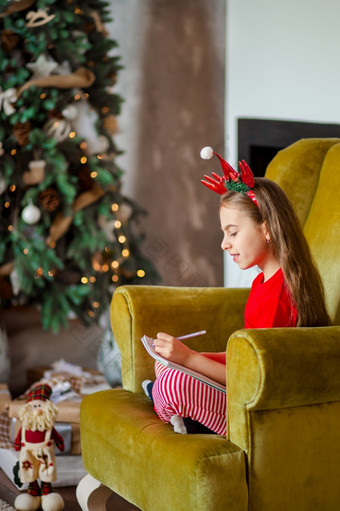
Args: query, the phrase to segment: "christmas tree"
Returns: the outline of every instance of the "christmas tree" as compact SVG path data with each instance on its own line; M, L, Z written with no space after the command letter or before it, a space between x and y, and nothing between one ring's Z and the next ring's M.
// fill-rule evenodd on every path
M67 326L68 318L74 314L86 324L96 322L109 305L114 287L123 284L157 283L158 276L151 262L142 254L141 245L144 237L139 221L145 212L134 202L121 194L121 171L114 159L120 152L112 139L117 127L116 117L120 111L122 100L113 90L121 60L111 52L118 45L106 32L105 23L111 21L107 2L100 0L18 0L1 3L0 12L0 249L0 302L3 307L14 305L35 305L41 308L42 326L55 332L62 326Z

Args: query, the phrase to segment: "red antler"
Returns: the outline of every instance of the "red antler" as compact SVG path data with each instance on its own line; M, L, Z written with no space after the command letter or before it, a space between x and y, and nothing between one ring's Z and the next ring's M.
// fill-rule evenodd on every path
M219 158L222 169L224 174L228 181L230 179L235 182L238 181L239 177L237 176L239 176L238 172L234 170L228 162L221 157L218 153L214 152L213 154L217 156Z
M220 195L226 194L227 190L224 185L225 178L221 177L215 173L213 172L212 174L213 178L207 175L204 175L204 178L209 182L207 182L202 179L201 182L204 185L208 188L217 193Z
M254 182L254 177L252 172L245 160L241 160L243 161L238 163L241 170L241 181L245 184L250 188L253 188L255 183Z

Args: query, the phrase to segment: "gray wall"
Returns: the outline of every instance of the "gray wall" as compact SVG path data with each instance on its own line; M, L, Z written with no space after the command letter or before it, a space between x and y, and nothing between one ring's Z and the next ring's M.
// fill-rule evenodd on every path
M124 97L123 111L119 119L119 133L113 137L125 154L116 161L125 171L123 191L147 210L148 214L142 226L147 236L143 251L154 261L165 285L193 285L214 286L223 284L223 258L220 246L221 237L218 216L218 197L199 183L205 172L218 169L216 161L206 162L200 159L199 152L204 145L212 145L217 152L224 152L225 0L111 0L113 23L107 27L112 37L121 45L115 53L122 56L122 64L126 67L120 73L114 90Z

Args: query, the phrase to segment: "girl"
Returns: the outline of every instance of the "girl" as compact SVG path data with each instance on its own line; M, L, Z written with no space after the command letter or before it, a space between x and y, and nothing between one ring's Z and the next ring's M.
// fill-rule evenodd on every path
M245 310L244 328L262 328L330 325L330 320L325 306L322 282L313 260L301 227L289 200L277 184L265 178L254 178L251 171L245 162L240 163L240 173L236 172L229 164L210 148L204 148L201 152L202 158L209 158L214 154L219 158L224 174L223 178L214 173L213 177L205 176L204 185L221 195L220 210L220 221L223 234L222 249L227 251L242 270L256 265L262 270L253 282ZM155 362L156 379L152 388L152 396L155 410L163 421L172 423L176 432L183 433L194 431L193 425L199 423L212 432L222 435L226 434L226 399L225 394L189 376ZM200 353L192 350L171 335L159 333L155 342L155 350L165 358L206 375L221 383L226 385L225 353Z

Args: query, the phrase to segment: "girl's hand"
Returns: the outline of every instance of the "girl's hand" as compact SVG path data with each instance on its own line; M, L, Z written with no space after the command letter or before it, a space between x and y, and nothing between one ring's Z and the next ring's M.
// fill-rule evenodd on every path
M190 358L196 353L176 338L166 333L161 332L157 334L157 338L154 340L155 350L158 354L171 361L178 364L188 367Z
M168 334L160 332L154 340L155 351L160 355L169 360L185 367L201 373L224 385L226 384L225 354L203 354L196 351L192 350L176 338Z

